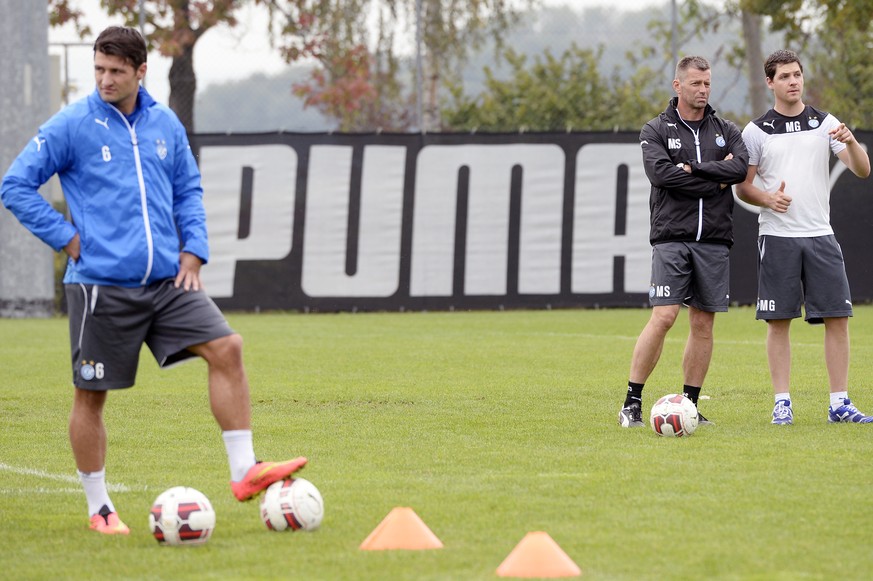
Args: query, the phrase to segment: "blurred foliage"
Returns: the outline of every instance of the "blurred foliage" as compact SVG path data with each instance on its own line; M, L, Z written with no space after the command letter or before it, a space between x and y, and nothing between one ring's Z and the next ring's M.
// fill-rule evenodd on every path
M321 64L309 81L297 84L295 91L311 106L336 119L343 131L367 130L377 126L393 130L408 130L415 123L415 83L405 82L412 71L402 68L396 52L412 37L423 47L422 72L427 91L423 98L430 125L436 123L438 88L468 55L490 37L500 43L503 33L516 22L519 7L535 5L536 0L150 0L99 0L108 15L121 15L126 25L138 27L142 16L147 26L147 41L164 55L172 57L169 103L189 132L194 132L194 110L197 85L192 50L203 34L218 24L237 26L237 13L245 4L263 7L270 15L266 32L272 44L288 63L309 59ZM83 37L91 33L75 0L47 0L51 25L71 22Z
M681 5L682 29L695 31L697 35L710 34L726 24L739 22L743 11L757 15L766 20L770 32L784 35L785 48L797 51L804 65L805 84L804 102L830 112L851 127L865 129L873 128L873 61L869 57L873 42L873 27L871 23L873 0L728 0L722 4L700 0L686 0ZM739 35L734 42L719 48L737 70L747 66L752 73L763 75L763 63L747 63L748 51ZM753 116L761 115L764 111L754 111ZM769 55L765 51L763 60Z
M760 13L773 15L772 29L785 31L791 48L798 52L804 67L806 102L832 113L852 128L873 129L873 60L869 57L873 45L873 26L870 21L873 10L873 0L741 0L743 4Z
M674 52L704 54L718 73L713 79L713 102L720 114L741 123L758 114L763 90L747 80L763 74L763 64L747 44L749 38L781 38L779 47L764 47L763 57L776 48L797 49L806 68L806 101L836 115L854 128L873 128L873 60L868 57L873 44L873 0L684 0L677 2L678 22L671 22L669 1L651 12L645 32L629 41L619 68L614 57L616 38L604 39L586 26L574 39L585 38L586 49L579 45L538 48L536 53L506 41L532 25L544 10L538 0L325 0L145 0L148 41L163 54L172 56L170 105L192 131L196 76L191 56L195 42L209 29L219 24L235 27L238 10L244 6L261 6L271 15L266 33L287 62L313 63L305 78L296 80L291 93L331 120L338 131L412 131L463 130L526 131L635 129L665 106L675 58ZM47 0L52 25L72 22L83 37L92 34L74 0ZM139 26L139 0L99 0L108 14L121 14L128 25ZM471 83L465 65L489 50L494 56L483 65L481 87ZM609 31L612 20L625 13L616 6L592 13L589 19ZM574 28L583 22L569 6L548 8L565 19L565 27ZM759 36L747 35L750 14L764 27ZM733 98L745 90L745 104ZM420 40L421 61L413 57Z
M543 55L536 55L529 67L527 56L508 48L503 55L511 69L510 79L498 80L490 68L486 67L485 90L473 98L464 94L462 85L450 86L451 102L442 109L443 130L450 130L510 132L520 130L540 131L603 130L637 129L662 110L670 97L669 88L664 87L660 77L647 68L638 68L630 78L622 78L616 70L609 77L602 74L600 64L603 48L583 49L574 44L557 58L547 50Z

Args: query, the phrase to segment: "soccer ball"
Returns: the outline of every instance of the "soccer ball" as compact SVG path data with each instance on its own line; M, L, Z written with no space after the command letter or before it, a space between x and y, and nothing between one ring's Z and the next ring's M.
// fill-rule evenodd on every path
M216 514L209 500L204 494L193 488L182 486L178 486L169 489L159 495L152 505L149 517L149 524L153 535L160 544L176 546L183 545L197 545L205 543L210 537L214 529L216 521Z
M698 413L695 404L682 394L670 394L662 397L653 405L650 414L650 423L652 428L658 436L676 437L689 436L694 433L698 425Z
M260 517L270 531L297 530L312 531L317 529L322 522L324 511L323 499L318 489L310 482L302 478L292 478L273 483L266 490L260 502Z

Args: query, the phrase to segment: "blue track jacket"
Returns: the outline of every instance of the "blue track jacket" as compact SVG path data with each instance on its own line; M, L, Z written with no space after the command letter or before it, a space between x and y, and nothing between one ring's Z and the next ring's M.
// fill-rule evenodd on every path
M12 164L0 186L0 199L25 227L56 251L65 247L78 231L81 243L81 255L77 261L69 260L63 282L136 287L176 276L179 270L179 252L183 251L196 255L205 263L208 259L208 243L199 171L189 145L185 129L171 110L156 101L140 86L135 112L128 117L101 99L98 91L64 108L47 121ZM67 221L37 191L54 173L59 176L72 221Z

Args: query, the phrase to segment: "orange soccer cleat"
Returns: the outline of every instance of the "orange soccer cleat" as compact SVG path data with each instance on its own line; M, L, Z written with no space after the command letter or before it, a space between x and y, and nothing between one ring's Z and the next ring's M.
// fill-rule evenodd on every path
M119 518L116 512L111 512L105 504L98 514L93 515L90 519L90 529L107 535L116 534L128 535L130 531L128 527Z
M231 482L231 488L234 495L239 501L247 501L258 495L262 491L275 482L285 479L306 465L308 459L304 457L299 457L292 460L281 462L258 462L250 469L242 480L238 482Z

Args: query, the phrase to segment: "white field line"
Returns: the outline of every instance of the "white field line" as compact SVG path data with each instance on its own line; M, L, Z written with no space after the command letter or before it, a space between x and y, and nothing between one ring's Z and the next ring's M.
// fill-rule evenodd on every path
M0 488L0 496L26 496L42 494L84 495L83 491L81 487L77 488L55 488L34 487L30 488Z
M0 472L3 471L25 476L31 476L41 480L50 480L62 482L70 484L80 484L78 477L66 474L54 474L40 470L30 468L18 467L13 466L0 462ZM65 492L82 492L81 487L56 489L38 487L26 489L0 489L0 493L12 493L16 494L24 492L46 493ZM121 483L107 483L107 490L110 492L130 492L133 490L126 485Z

